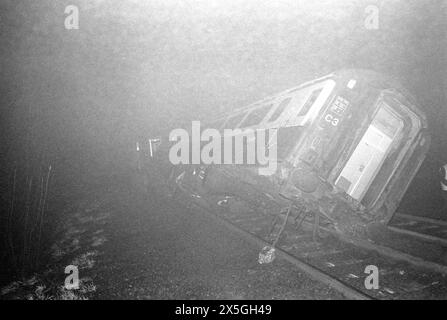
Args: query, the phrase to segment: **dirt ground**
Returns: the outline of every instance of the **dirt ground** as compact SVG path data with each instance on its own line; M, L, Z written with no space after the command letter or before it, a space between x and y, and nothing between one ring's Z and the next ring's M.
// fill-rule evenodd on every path
M61 237L51 248L53 257L45 271L28 279L12 283L1 289L2 299L343 299L342 295L327 286L315 281L289 263L278 258L272 264L260 265L257 260L260 248L256 247L202 213L189 210L185 206L157 194L146 194L126 183L120 182L109 188L106 192L91 194L85 199L71 206L72 214ZM64 290L65 265L77 265L79 270L80 286L78 290Z

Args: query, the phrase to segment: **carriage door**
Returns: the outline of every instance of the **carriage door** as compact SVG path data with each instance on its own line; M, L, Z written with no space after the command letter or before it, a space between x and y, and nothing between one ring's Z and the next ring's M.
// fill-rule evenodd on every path
M377 113L337 179L335 184L342 189L353 198L360 202L387 156L393 144L404 125L403 121L396 115L392 111L388 106L382 105Z

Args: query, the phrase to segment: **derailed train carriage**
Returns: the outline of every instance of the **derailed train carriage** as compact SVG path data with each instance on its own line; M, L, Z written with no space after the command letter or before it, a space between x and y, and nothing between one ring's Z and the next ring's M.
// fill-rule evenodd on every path
M342 70L277 94L233 112L209 125L218 129L253 128L259 130L271 129L276 136L277 158L277 170L265 175L254 166L234 165L201 165L185 172L182 177L182 183L193 187L200 193L227 196L236 196L261 207L270 201L286 207L289 203L305 212L320 216L336 231L355 236L367 236L369 227L378 223L385 224L391 219L408 187L424 159L430 144L426 118L412 96L394 80L375 72L364 70Z

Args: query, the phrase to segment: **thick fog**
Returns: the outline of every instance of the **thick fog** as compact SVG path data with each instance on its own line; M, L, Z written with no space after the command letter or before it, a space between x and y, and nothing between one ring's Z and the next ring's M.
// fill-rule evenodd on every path
M105 167L120 159L126 161L126 148L138 134L148 135L198 119L204 120L313 78L341 68L368 68L396 76L420 101L428 114L437 146L443 137L445 109L445 32L446 28L445 3L437 0L391 1L180 1L41 1L4 0L1 4L1 88L3 155L10 158L43 157L57 166L63 163L76 167L75 172L82 173L90 168ZM76 5L79 9L79 30L67 30L64 25L67 15L64 11L67 5ZM379 29L371 30L365 27L366 7L372 4L379 9Z

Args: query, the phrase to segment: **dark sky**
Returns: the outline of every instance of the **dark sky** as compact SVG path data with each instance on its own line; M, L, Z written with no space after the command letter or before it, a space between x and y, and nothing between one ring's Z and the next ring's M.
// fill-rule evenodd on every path
M262 1L256 0L220 1L134 1L128 0L102 1L2 0L0 6L1 103L3 112L2 136L7 139L1 148L8 150L44 150L49 158L73 157L81 161L84 157L100 163L112 154L107 151L129 139L130 135L142 132L151 133L175 125L180 120L207 119L219 113L254 101L307 80L341 68L360 67L388 73L401 79L402 83L416 95L429 115L436 141L441 141L445 120L446 8L443 0L338 1ZM65 30L64 25L64 9L68 4L78 5L80 12L80 30ZM364 26L366 6L373 4L379 8L379 30L367 30Z

